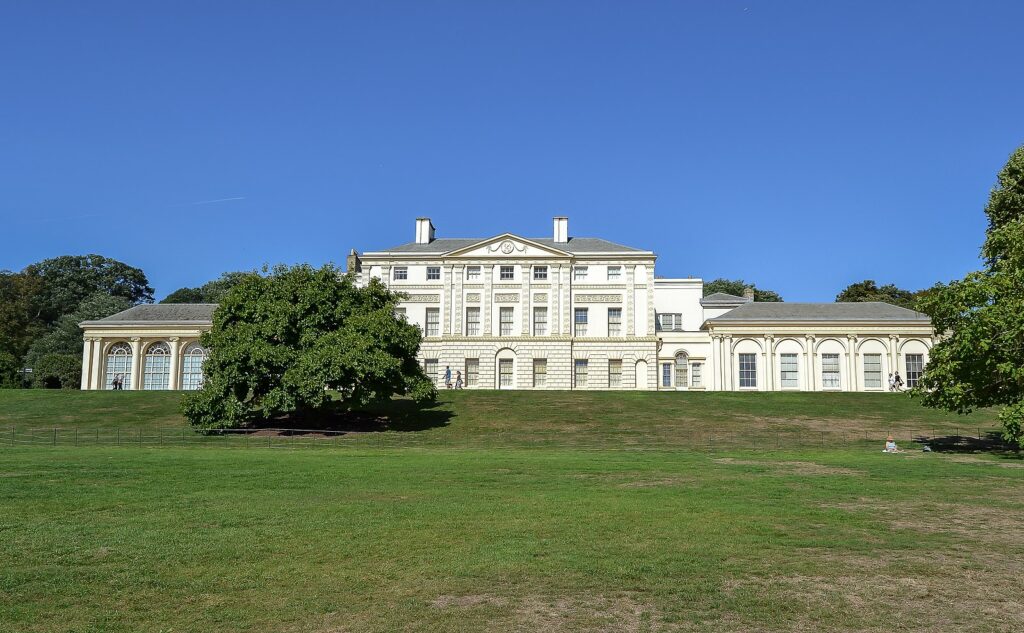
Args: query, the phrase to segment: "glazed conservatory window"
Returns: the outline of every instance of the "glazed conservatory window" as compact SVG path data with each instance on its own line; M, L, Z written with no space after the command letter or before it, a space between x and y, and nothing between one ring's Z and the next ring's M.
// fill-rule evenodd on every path
M870 389L881 389L882 383L881 354L865 354L863 358L864 376L864 387Z
M923 354L908 354L905 356L906 362L906 383L908 388L916 387L920 379L923 372Z
M183 371L182 376L182 390L197 390L201 388L203 383L203 366L207 358L207 354L206 350L196 343L192 343L185 350L182 362Z
M105 383L105 389L113 389L113 380L115 376L120 376L123 381L122 389L128 390L132 388L131 382L132 376L132 352L131 347L128 343L120 342L111 346L107 355Z
M780 384L783 389L797 389L799 385L798 382L798 354L787 353L780 355Z
M822 387L825 389L840 389L840 366L838 353L826 353L821 355L822 371Z
M160 342L149 345L147 350L143 367L143 390L165 390L169 388L170 372L170 349L166 343Z
M741 353L739 356L739 386L742 388L757 388L756 354L751 353Z

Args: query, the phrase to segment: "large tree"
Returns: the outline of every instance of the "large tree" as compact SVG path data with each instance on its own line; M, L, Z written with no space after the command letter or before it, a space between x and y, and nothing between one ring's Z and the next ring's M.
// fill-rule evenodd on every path
M911 309L915 309L918 294L898 287L893 284L888 284L878 287L874 280L863 280L849 285L837 295L836 302L883 302Z
M40 318L40 300L42 289L41 280L21 272L0 271L0 386L7 387L22 386L21 370L24 366L23 357L34 339L44 331L46 326Z
M94 254L81 256L60 256L29 265L23 273L41 281L41 295L39 299L39 317L47 324L54 323L60 316L74 312L85 298L98 292L127 299L134 304L153 302L153 292L143 271L122 262Z
M182 409L193 426L208 428L245 426L255 420L320 409L334 401L344 407L359 407L403 393L421 401L435 397L434 387L415 359L422 335L417 327L395 316L396 295L375 279L366 287L356 287L353 278L330 265L317 269L306 266L276 267L267 275L249 275L227 293L214 313L212 329L202 335L201 343L212 352L205 364L203 389L187 396Z
M1016 150L1000 173L985 210L989 221L982 253L986 264L982 270L968 274L964 279L933 287L920 301L920 309L929 315L942 340L933 347L922 379L920 392L926 405L966 413L981 407L1002 406L1000 415L1006 440L1024 447L1024 146Z
M255 272L228 272L223 274L217 279L208 282L199 287L183 287L167 295L160 303L219 303L228 292L248 276L256 274Z
M754 292L754 301L761 302L782 302L783 298L777 293L773 291L759 289L753 284L740 279L734 280L719 278L704 284L704 296L719 292L742 297L746 288L752 288Z

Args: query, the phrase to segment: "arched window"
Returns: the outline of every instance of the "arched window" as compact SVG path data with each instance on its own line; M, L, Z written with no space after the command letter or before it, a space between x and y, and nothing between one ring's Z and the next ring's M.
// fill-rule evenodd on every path
M688 387L688 356L685 352L681 352L676 357L676 364L675 387Z
M131 389L132 367L132 350L130 344L123 342L119 342L112 345L107 352L106 365L105 388L109 390L114 388L114 379L117 378L121 381L121 388L126 389Z
M192 343L185 349L182 364L182 390L197 390L202 387L203 379L202 367L207 357L207 351L197 343Z
M165 342L152 343L147 349L143 369L143 390L165 390L169 388L170 368L170 349Z

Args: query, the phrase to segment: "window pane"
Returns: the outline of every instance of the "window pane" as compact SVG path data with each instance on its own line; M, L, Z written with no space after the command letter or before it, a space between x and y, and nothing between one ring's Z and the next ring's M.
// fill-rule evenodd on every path
M147 349L143 369L143 390L165 390L169 388L170 370L170 350L168 345L162 342L150 345Z
M186 348L182 362L183 371L182 376L182 390L197 390L202 387L203 379L202 368L207 356L206 351L196 343L192 343Z
M662 363L662 387L672 387L672 363Z
M548 309L545 307L534 307L534 336L545 336L547 333L547 325Z
M702 363L693 363L691 366L691 386L696 387L702 386Z
M440 334L439 325L439 308L426 308L426 328L425 330L426 336L437 336Z
M105 382L105 388L109 390L114 388L113 384L115 377L119 379L121 385L120 389L129 390L132 388L132 355L131 346L127 343L121 342L112 345L108 352L107 358Z
M618 280L621 279L621 266L609 266L607 270L607 279L610 281Z
M799 387L798 376L798 354L780 354L781 383L781 387L785 389L795 389Z
M513 319L514 315L512 307L501 307L499 312L500 320L500 334L503 336L509 336L513 335Z
M588 371L588 361L585 359L575 359L574 364L574 387L584 387L587 385Z
M882 386L882 377L881 354L866 354L863 356L864 376L864 388L876 388L880 389Z
M546 386L546 359L533 359L533 387Z
M465 359L466 379L466 386L468 387L477 386L479 373L479 359Z
M608 379L609 387L616 388L621 387L622 369L622 359L610 359L608 369L609 374Z
M588 319L588 309L584 308L576 308L574 311L574 332L575 336L586 336Z
M535 266L533 270L533 280L548 280L548 266Z
M836 389L840 388L840 373L839 354L835 353L827 353L821 355L822 371L822 387L828 389Z
M440 267L427 267L427 280L441 280L441 271Z
M621 335L621 317L622 313L621 308L608 308L608 337L616 337Z
M466 269L466 280L479 280L481 276L481 266L468 266Z
M476 336L480 334L480 307L470 307L466 309L466 336Z
M499 359L499 387L509 387L513 386L513 363L512 359Z
M424 359L424 371L429 379L436 384L438 383L438 359Z
M745 387L752 388L757 386L756 355L751 353L743 353L739 355L739 377L740 387Z
M407 267L395 267L393 270L393 280L406 280L408 276L408 271Z
M908 388L916 387L920 379L923 372L923 354L906 354L906 384Z
M514 266L500 266L500 280L514 280Z
M681 355L676 357L676 374L675 387L686 387L688 384L688 357L685 355Z
M586 280L588 271L588 268L585 266L578 266L573 268L573 277L574 281L579 281Z

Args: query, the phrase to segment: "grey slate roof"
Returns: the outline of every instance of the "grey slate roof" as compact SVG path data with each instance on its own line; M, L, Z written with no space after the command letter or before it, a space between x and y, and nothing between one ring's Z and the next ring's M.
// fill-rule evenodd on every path
M567 243L557 243L551 238L522 238L545 246L573 253L606 252L648 252L643 250L611 242L600 238L570 237ZM423 253L440 254L474 245L495 238L493 236L486 238L437 238L426 244L420 244L412 242L374 252L407 253Z
M84 321L81 325L105 325L159 323L211 323L213 313L218 304L141 304L102 319L91 321Z
M751 302L751 299L745 297L733 295L726 293L716 292L701 299L701 305L729 304L729 305L747 302Z
M912 321L924 324L930 322L929 317L922 313L882 302L824 303L752 302L740 306L720 316L708 320L712 323L752 321L874 321Z

